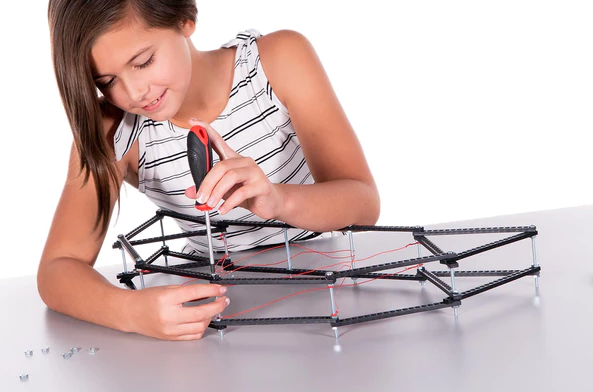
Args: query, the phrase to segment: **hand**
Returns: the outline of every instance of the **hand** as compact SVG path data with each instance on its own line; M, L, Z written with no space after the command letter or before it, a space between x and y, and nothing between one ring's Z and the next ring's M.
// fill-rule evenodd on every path
M189 122L192 126L199 125L205 128L208 134L212 147L220 157L220 162L215 165L205 177L196 195L195 186L188 188L185 192L186 196L193 199L197 198L199 203L205 203L214 208L221 200L225 200L218 210L222 215L238 206L244 207L263 219L272 219L278 216L283 205L281 193L269 180L265 174L252 158L242 156L230 148L218 133L207 123L190 118Z
M229 302L228 297L220 297L214 301L203 305L183 307L183 303L194 300L223 295L226 291L226 287L213 284L195 284L186 286L165 286L153 287L135 291L131 298L132 302L128 307L131 311L131 331L137 333L164 340L193 340L200 339L214 316L220 313L225 309Z

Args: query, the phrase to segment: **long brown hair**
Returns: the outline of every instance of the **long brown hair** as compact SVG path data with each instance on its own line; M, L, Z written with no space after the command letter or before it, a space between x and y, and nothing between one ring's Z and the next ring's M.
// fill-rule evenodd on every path
M110 206L110 184L118 184L113 144L106 140L103 122L103 106L99 98L98 90L94 82L89 59L91 50L95 40L126 17L131 15L147 27L180 29L182 20L191 20L196 23L197 11L195 0L49 0L48 15L53 65L61 98L74 136L74 143L80 157L80 170L84 175L84 185L88 182L89 176L93 176L98 203L98 210L94 230L101 226L101 234L108 229Z

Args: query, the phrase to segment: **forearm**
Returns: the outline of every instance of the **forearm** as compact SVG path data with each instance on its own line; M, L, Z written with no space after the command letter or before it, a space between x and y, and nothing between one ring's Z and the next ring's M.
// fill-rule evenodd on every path
M282 197L282 208L276 219L283 221L293 226L313 231L323 232L335 230L350 225L371 225L376 223L379 215L380 205L378 193L375 187L356 180L335 180L326 182L307 185L275 184Z
M128 332L130 327L128 322L129 316L126 311L126 304L134 293L130 291L116 287L91 266L73 258L61 258L52 261L41 263L37 276L38 284L38 289L41 297L48 307L58 312L86 321L115 329Z

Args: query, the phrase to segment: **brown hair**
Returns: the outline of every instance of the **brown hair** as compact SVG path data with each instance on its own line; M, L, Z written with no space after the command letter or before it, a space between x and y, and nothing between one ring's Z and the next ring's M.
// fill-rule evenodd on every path
M109 220L110 198L110 184L117 184L117 174L112 143L108 143L105 136L103 121L104 105L100 101L98 91L94 82L89 59L92 46L97 38L128 16L132 16L149 28L180 28L183 20L197 21L197 9L194 0L49 0L48 15L53 65L61 98L74 136L74 142L80 157L80 171L84 173L84 185L91 175L95 181L95 188L98 201L98 209L94 231L101 225L101 234L107 230Z

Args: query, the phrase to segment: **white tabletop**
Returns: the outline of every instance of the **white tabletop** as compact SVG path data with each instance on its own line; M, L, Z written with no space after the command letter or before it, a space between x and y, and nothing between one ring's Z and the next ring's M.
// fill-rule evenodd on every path
M536 225L539 232L536 240L538 261L542 267L539 294L535 290L533 277L526 277L462 301L457 320L450 308L339 328L340 338L335 340L330 326L325 324L228 327L222 341L216 331L209 330L199 342L169 342L120 332L80 321L48 310L37 295L35 276L0 280L1 315L0 332L0 391L118 391L129 390L168 391L204 390L273 391L362 390L385 391L574 391L589 390L589 373L593 367L593 317L587 301L593 293L593 265L590 245L593 237L593 206L588 206L430 226L455 228L493 226ZM440 301L446 295L432 286L402 281L377 281L355 287L345 287L335 296L344 317ZM524 269L532 264L530 239L459 262L462 269ZM328 292L315 292L294 297L253 313L249 317L330 315ZM227 314L250 308L298 290L288 286L236 286L229 289L231 301ZM357 259L412 242L410 234L357 233L354 237ZM445 250L462 250L498 237L481 235L431 238ZM321 250L348 248L348 237L311 241L306 245ZM392 261L416 256L416 247L377 257L372 262ZM295 267L330 264L332 260L304 255L292 260ZM184 281L180 278L160 274L147 277L148 286ZM492 279L476 278L457 278L461 288L475 286ZM117 284L115 277L122 267L101 268L102 273ZM66 360L61 355L74 346L83 350ZM281 253L269 252L261 260L281 259ZM442 269L438 262L426 266L430 269ZM94 356L87 352L92 346L100 349ZM21 373L29 374L29 381L18 380ZM33 357L26 357L24 351L33 349ZM49 354L42 354L41 347L50 347Z

